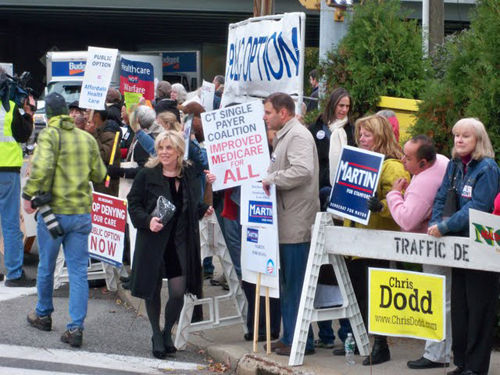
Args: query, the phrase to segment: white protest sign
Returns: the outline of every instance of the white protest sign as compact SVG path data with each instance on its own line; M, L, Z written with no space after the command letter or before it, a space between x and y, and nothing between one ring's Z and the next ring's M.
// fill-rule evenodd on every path
M252 271L276 277L278 275L277 268L277 262L276 258L278 244L276 240L276 230L271 227L254 227L246 226L246 232L242 234L243 239L242 243L246 247L248 263L247 264L247 268Z
M263 119L263 104L259 101L255 101L201 114L210 172L216 175L216 180L213 185L213 191L224 189L240 185L247 182L259 180L266 176L270 159L265 126Z
M500 216L487 213L473 209L469 209L469 219L470 231L469 229L470 246L487 253L493 253L496 257L496 261L500 263Z
M224 91L221 106L234 102L241 102L248 101L248 96L259 97L265 97L274 92L281 92L302 97L303 86L304 56L305 52L304 43L305 13L287 13L287 14L253 18L229 26L228 45L226 63Z
M257 277L260 272L261 276L261 296L265 296L265 287L269 287L269 295L273 298L279 298L279 248L278 235L276 230L272 228L256 228L243 225L242 228L241 254L241 259L242 279L253 284L257 284ZM262 250L254 245L259 245L259 241L255 242L255 235L253 234L255 229L262 232L261 241L261 245L265 241L270 241L265 243L265 248L264 252L266 255L256 254L251 254L252 251L261 252ZM275 258L270 257L266 260L267 252L275 251ZM253 264L255 255L263 261ZM248 230L250 230L250 237L248 231Z
M242 184L241 189L240 212L240 221L241 225L272 227L277 228L277 217L276 194L276 189L275 185L271 185L270 196L266 195L262 187L262 183L258 182L250 182L252 183Z
M82 84L82 89L80 94L79 107L97 110L104 110L106 96L116 62L118 51L117 49L113 49L94 47L88 47L87 61Z
M184 160L188 160L189 150L191 131L192 123L194 115L192 113L191 116L190 114L185 122L183 132L183 136L185 143L185 145Z
M203 83L200 89L201 104L204 108L207 111L211 111L214 109L213 106L215 91L215 84L203 80Z
M109 195L94 192L93 197L91 214L92 218L92 230L89 239L89 255L94 258L118 267L122 266L122 261L124 245L125 230L127 219L127 204L125 200L119 199Z

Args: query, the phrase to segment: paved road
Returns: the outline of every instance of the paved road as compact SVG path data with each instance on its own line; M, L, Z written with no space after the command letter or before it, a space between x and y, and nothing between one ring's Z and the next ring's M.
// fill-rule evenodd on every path
M53 321L53 331L43 332L30 327L26 320L27 312L34 308L36 301L36 288L6 288L1 281L0 286L0 374L88 374L163 374L167 371L172 374L209 373L206 358L193 347L188 347L186 351L178 352L175 357L164 360L158 360L151 356L151 333L147 317L137 315L135 311L120 301L114 293L105 293L102 288L91 289L87 319L85 323L84 339L82 348L74 349L60 341L60 335L64 332L68 317L67 306L69 293L67 286L55 291ZM35 272L36 258L28 256L25 262L27 273L32 277Z

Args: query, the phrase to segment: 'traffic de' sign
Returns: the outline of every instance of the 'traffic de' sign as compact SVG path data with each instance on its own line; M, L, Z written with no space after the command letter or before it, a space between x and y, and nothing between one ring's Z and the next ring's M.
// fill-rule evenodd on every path
M263 107L261 101L255 101L201 114L210 171L217 176L212 189L216 191L240 185L247 182L262 179L266 174L270 159L265 126L263 119Z
M89 253L91 257L108 263L118 267L122 265L127 210L126 201L112 196L94 192L93 195L92 209L91 213L92 217L92 230L89 239Z

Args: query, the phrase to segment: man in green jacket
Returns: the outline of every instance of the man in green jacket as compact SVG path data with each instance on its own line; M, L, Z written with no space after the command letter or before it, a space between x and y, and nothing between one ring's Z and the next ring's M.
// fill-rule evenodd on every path
M39 248L39 263L37 277L38 301L35 310L29 313L27 319L32 326L40 330L51 331L52 325L54 268L59 249L62 243L66 262L68 267L70 288L69 311L71 322L67 324L67 329L61 337L62 341L74 347L81 347L83 332L83 324L87 311L88 293L87 270L89 254L88 249L88 239L91 229L91 217L90 213L92 196L89 181L97 183L102 182L106 174L106 168L100 156L98 146L94 138L86 132L75 127L73 120L68 115L68 110L64 97L54 92L46 97L46 113L49 120L48 127L39 134L37 146L33 157L31 175L23 190L23 208L28 213L34 213L33 202L39 210L37 232ZM41 204L37 199L45 195L50 192L49 202ZM47 204L51 208L55 217L51 217L47 209Z

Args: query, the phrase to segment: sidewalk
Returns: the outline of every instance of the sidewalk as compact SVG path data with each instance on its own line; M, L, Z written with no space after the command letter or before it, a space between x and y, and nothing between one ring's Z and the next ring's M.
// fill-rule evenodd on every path
M406 365L406 361L417 359L423 354L424 341L401 338L389 338L391 354L391 361L371 367L360 365L364 357L356 356L356 365L352 366L346 365L344 357L332 356L332 349L317 349L315 355L305 356L303 366L288 367L288 357L279 356L275 354L267 355L263 348L263 343L259 343L259 353L252 353L252 342L243 341L243 326L235 326L217 328L192 334L189 338L189 343L203 350L215 360L224 363L238 374L315 374L334 375L347 374L351 375L366 374L429 375L442 375L456 367L452 365L446 369L410 370ZM128 290L124 290L119 286L119 296L142 315L146 315L143 301L132 296ZM204 286L205 296L213 296L228 293L219 286L213 286L205 279ZM500 352L493 352L490 367L489 375L500 375ZM221 314L225 315L234 314L234 307L228 302L222 305ZM163 287L162 294L164 304L167 297L167 288ZM340 341L336 340L336 347L341 346ZM316 324L312 323L315 330Z

